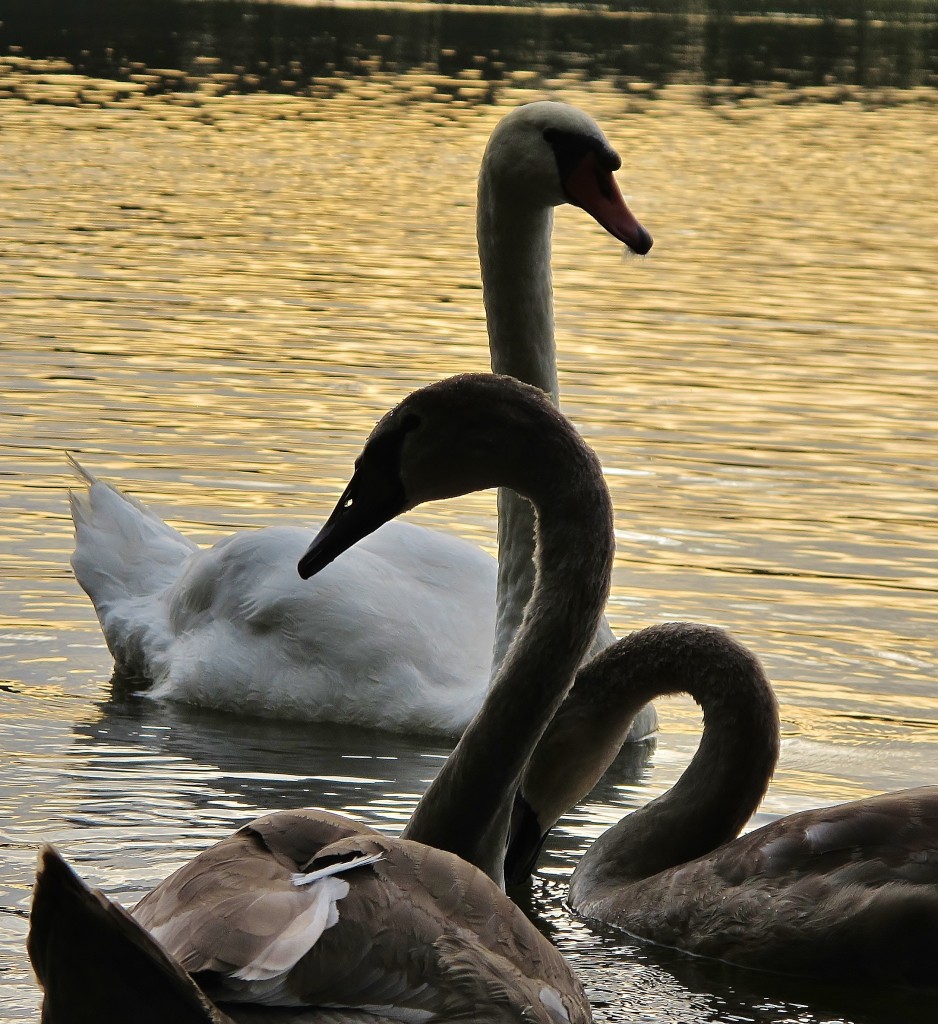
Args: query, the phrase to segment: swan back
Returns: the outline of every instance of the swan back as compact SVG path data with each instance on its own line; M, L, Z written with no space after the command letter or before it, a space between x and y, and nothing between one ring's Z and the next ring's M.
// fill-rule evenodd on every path
M479 871L448 852L361 829L311 851L304 838L312 826L300 821L301 842L294 842L289 819L298 813L314 818L314 812L279 812L253 822L201 854L146 897L133 913L216 1001L316 1006L323 1004L369 1008L376 1014L404 1020L463 1019L497 1022L524 1019L524 1007L531 1007L531 1022L587 1021L590 1013L581 988L560 953L545 940L517 907ZM317 917L317 905L326 902L325 913ZM558 1006L565 1016L552 1016Z
M486 678L490 656L485 643L494 630L494 561L470 543L404 522L393 522L363 540L354 557L331 566L311 585L299 579L294 568L312 536L309 527L277 526L237 533L188 562L152 611L152 621L168 620L172 644L161 657L151 656L152 697L171 697L225 710L272 716L288 705L296 717L414 732L460 734L480 706L485 688L465 686L465 677ZM460 586L469 604L451 601L448 588Z
M50 848L43 851L32 907L29 952L45 993L43 1020L47 1024L84 1024L128 1020L149 1024L227 1024L275 1019L342 1024L383 1024L403 1020L475 1020L487 1024L527 1020L541 1024L587 1024L591 1016L585 994L565 961L513 903L478 870L443 851L387 837L329 812L280 811L264 816L199 855L144 898L131 915L84 884ZM324 1004L361 1009L309 1009ZM224 1001L229 1017L213 1001Z

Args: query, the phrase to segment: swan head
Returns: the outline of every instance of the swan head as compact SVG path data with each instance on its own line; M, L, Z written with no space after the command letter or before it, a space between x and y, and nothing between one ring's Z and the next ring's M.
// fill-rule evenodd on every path
M549 461L538 461L537 451L547 433L575 439L575 444L589 451L569 424L540 390L507 376L467 373L415 391L378 422L356 462L354 474L326 523L297 566L301 577L308 578L321 570L344 551L394 517L424 502L442 499L492 487L508 486L530 496L542 471L550 472ZM562 486L561 481L552 481L550 487Z
M492 133L483 159L480 187L489 186L514 202L543 208L569 203L581 207L614 236L640 255L647 253L653 245L651 236L630 211L622 195L613 173L621 167L621 160L595 121L578 108L557 101L539 101L517 107L502 119Z

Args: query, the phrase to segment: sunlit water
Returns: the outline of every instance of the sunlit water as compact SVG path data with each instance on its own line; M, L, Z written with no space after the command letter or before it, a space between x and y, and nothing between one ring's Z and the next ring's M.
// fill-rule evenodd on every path
M263 809L313 804L346 810L397 831L447 751L437 741L224 717L110 693L110 661L90 605L70 574L66 450L138 496L203 544L235 528L318 519L330 509L375 418L411 389L435 378L488 365L474 243L474 178L487 134L510 105L549 94L591 110L625 158L620 183L657 242L650 258L631 261L578 210L560 210L555 237L556 309L564 406L603 458L617 511L618 552L610 618L619 632L667 618L724 624L762 656L782 702L782 762L755 824L791 810L934 781L938 759L934 642L938 580L938 313L935 305L938 225L933 155L938 109L929 87L878 95L673 83L657 88L569 71L554 78L518 72L482 89L471 75L416 69L315 83L300 94L238 93L213 63L190 91L155 89L146 68L124 82L73 75L50 52L0 59L0 322L3 473L0 477L0 738L6 766L0 791L0 1005L7 1019L32 1019L37 999L22 946L37 846L53 840L89 879L128 904L191 855ZM661 705L662 732L648 761L622 762L556 833L532 891L531 907L586 980L600 1021L931 1022L934 1010L905 996L847 992L721 968L585 927L563 909L564 878L591 837L674 781L695 747L699 718L689 700ZM412 518L494 548L494 501L488 493L422 510Z

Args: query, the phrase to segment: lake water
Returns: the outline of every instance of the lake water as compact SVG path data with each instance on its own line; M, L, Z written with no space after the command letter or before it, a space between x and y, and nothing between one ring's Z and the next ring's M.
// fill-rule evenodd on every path
M91 607L69 572L68 451L204 544L240 527L316 520L331 509L372 422L408 391L434 378L488 366L474 239L474 179L487 134L510 105L550 95L590 110L625 158L619 182L657 243L648 259L629 259L577 210L560 210L555 233L555 293L563 404L603 459L617 512L618 550L610 619L619 633L666 618L723 624L762 656L781 702L784 736L780 767L754 825L791 810L935 781L938 758L936 655L938 568L938 212L934 152L938 122L935 5L889 6L871 13L690 7L639 14L392 6L373 8L190 3L63 5L9 0L0 29L0 412L0 751L0 1019L34 1019L37 1000L23 948L36 848L53 840L92 882L128 904L197 851L264 809L315 804L351 811L397 831L447 751L438 741L215 715L110 692L111 663ZM582 974L602 1022L932 1022L935 1008L906 994L850 991L732 970L584 926L563 909L564 881L582 848L610 823L671 785L694 750L700 721L690 700L662 703L660 736L648 759L620 763L554 836L532 890L530 907ZM423 509L411 518L494 548L494 497L489 493Z

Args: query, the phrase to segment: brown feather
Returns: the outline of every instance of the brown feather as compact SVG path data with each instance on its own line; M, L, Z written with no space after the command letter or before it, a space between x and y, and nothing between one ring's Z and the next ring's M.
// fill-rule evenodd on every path
M739 838L734 838L761 798L775 764L779 739L774 697L756 659L721 630L689 623L671 623L645 629L607 649L581 672L600 716L608 719L616 702L627 710L663 692L690 692L704 708L704 735L694 760L670 791L624 818L592 843L571 878L570 904L581 915L622 927L632 933L698 954L771 970L827 976L857 976L879 981L938 986L938 786L909 790L789 815Z

